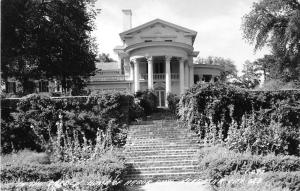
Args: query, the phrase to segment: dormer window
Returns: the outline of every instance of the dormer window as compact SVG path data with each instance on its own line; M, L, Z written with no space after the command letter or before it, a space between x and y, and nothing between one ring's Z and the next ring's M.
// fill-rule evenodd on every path
M143 42L152 42L152 40L146 40Z
M165 40L165 42L172 42L172 40Z

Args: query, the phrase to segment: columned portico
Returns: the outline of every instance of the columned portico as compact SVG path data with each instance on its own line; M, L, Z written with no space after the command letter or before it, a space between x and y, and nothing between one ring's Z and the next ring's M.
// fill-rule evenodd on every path
M149 90L153 90L153 57L147 57L148 67L148 88Z

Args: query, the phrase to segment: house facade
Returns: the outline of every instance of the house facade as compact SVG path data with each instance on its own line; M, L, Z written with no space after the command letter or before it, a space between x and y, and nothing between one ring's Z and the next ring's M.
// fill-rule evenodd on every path
M118 46L113 50L118 54L119 60L119 72L112 75L111 70L101 70L102 75L98 74L98 77L92 77L89 86L90 89L104 89L108 87L122 90L126 89L133 92L143 91L149 89L155 92L159 99L158 105L162 107L167 106L167 95L171 93L179 95L198 81L216 81L221 74L224 68L218 65L193 64L193 58L198 56L199 52L195 51L193 47L197 32L160 19L156 19L139 26L132 28L131 21L132 14L131 10L122 10L123 13L124 31L119 35L124 45Z
M139 92L137 91L153 90L158 97L158 106L163 107L168 106L167 97L170 93L179 95L199 81L203 81L208 82L213 81L217 81L224 70L223 66L208 64L196 64L192 61L200 54L192 48L198 32L160 19L156 19L136 27L132 27L132 14L131 10L122 10L123 14L123 22L124 32L120 33L120 37L123 44L120 46L116 46L114 50L119 59L115 62L100 62L96 63L97 70L94 76L90 77L87 87L88 90L104 91L109 90ZM51 93L51 95L59 95L63 91L60 82L55 80L49 81L45 80L35 80L36 87L34 92L39 93ZM17 91L18 85L13 79L6 84L6 91L12 93ZM71 88L66 91L70 92Z

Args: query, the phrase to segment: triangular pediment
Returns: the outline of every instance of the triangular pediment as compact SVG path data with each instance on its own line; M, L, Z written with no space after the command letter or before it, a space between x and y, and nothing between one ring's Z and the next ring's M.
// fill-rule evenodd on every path
M174 35L179 32L181 32L187 35L194 37L193 40L197 34L197 32L178 25L176 25L160 19L156 19L139 26L138 26L128 30L121 33L120 32L120 36L123 40L125 37L129 37L138 33L142 33L146 35L161 36L170 36ZM172 29L174 30L169 30Z

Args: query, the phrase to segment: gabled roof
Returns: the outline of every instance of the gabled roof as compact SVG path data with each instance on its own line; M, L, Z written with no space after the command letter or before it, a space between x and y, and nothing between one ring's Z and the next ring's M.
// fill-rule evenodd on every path
M144 28L146 28L153 25L157 23L161 23L162 24L170 27L173 28L183 31L187 33L190 33L190 35L194 36L193 40L197 34L197 32L193 30L177 25L160 19L156 19L151 21L136 27L130 29L121 33L120 32L120 37L123 39L124 36L136 31L138 31Z

